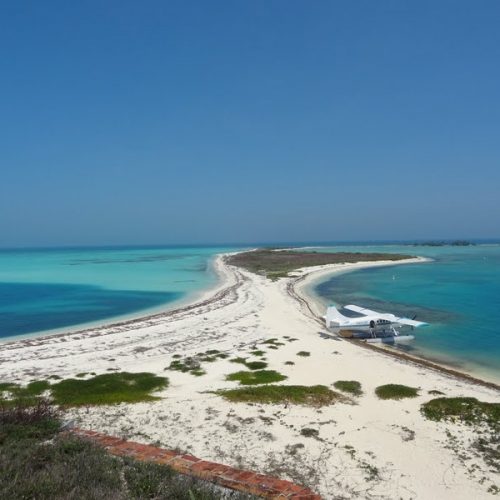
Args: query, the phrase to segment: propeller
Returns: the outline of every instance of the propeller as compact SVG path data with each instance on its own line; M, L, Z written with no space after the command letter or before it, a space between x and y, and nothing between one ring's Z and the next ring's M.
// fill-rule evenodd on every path
M416 313L411 319L414 320L416 319L417 315ZM414 331L414 327L412 325L411 330Z

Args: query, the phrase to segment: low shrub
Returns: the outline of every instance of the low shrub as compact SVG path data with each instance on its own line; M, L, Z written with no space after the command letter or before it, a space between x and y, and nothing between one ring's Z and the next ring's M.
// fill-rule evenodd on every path
M217 391L217 394L230 401L235 402L245 402L275 404L279 403L284 404L294 404L318 407L328 405L338 401L347 401L344 396L322 385L309 386L291 385L278 385L272 384L252 387Z
M362 394L361 386L360 382L356 381L340 381L342 380L338 381L333 384L336 389L349 393L353 395L358 396Z
M387 384L377 387L375 390L376 395L381 399L388 399L401 400L399 399L418 397L418 390L419 389L403 385L395 384Z
M421 410L425 417L431 420L437 421L444 420L459 420L468 424L480 422L499 428L500 424L500 403L493 403L483 402L471 397L459 397L449 398L444 397L437 398L423 404Z
M168 379L147 372L139 373L118 372L116 373L99 375L89 379L65 379L51 386L54 402L61 405L77 406L82 405L100 405L104 404L131 403L156 400L160 398L150 395L154 391L158 391L168 386Z
M238 381L242 385L269 384L269 383L278 382L286 379L287 377L274 370L259 370L255 371L241 371L230 374L226 376L226 380L231 381Z

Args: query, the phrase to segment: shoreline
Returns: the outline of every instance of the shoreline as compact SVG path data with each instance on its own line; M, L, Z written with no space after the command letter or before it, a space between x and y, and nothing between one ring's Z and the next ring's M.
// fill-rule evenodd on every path
M322 266L322 269L307 268L302 270L302 275L291 281L287 286L287 292L306 308L311 316L324 328L324 323L321 317L320 303L310 290L313 285L339 274L375 267L392 266L414 263L432 262L432 259L424 257L417 257L406 260L398 261L388 261L361 263L352 264L352 267L339 266L334 265L328 266ZM397 350L388 346L371 344L359 340L345 339L347 341L362 348L369 349L384 355L401 359L448 375L466 380L476 384L491 388L500 391L500 380L492 375L491 379L483 378L482 374L467 371L454 367L439 359L435 360L423 355L415 355Z
M226 268L222 263L225 256L231 254L217 254L210 260L209 265L216 276L217 281L211 286L203 290L199 290L182 299L175 301L170 308L167 304L151 309L147 309L124 315L77 325L19 335L0 339L0 346L21 342L33 342L72 335L81 334L103 330L132 326L141 324L150 320L154 320L191 310L199 305L203 305L216 301L220 298L219 294L232 286L226 286L231 279Z

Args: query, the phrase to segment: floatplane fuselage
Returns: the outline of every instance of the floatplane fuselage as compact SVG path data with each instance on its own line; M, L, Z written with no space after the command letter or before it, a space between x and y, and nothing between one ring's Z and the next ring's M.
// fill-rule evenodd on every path
M385 342L389 343L406 341L414 339L413 335L401 335L400 330L406 327L414 328L428 325L426 323L403 317L398 317L393 314L387 313L381 313L354 305L348 305L343 308L357 314L356 317L345 316L334 306L328 307L326 315L324 317L327 328L343 337L366 339L369 342Z

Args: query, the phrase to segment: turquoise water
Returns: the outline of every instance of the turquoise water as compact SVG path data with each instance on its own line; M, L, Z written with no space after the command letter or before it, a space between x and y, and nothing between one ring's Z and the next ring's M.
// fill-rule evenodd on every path
M316 249L320 251L338 250L361 251L391 251L431 257L433 262L368 269L342 274L316 285L314 290L324 301L344 305L352 303L377 310L409 316L417 315L417 319L429 322L431 326L414 330L416 339L408 349L414 354L444 362L466 370L500 380L500 245L479 245L467 247L426 247L392 246L335 247Z
M25 250L0 251L0 339L85 325L131 316L179 304L203 290L215 286L217 279L210 266L211 259L218 253L232 250L229 248L170 247L166 248L152 248Z

